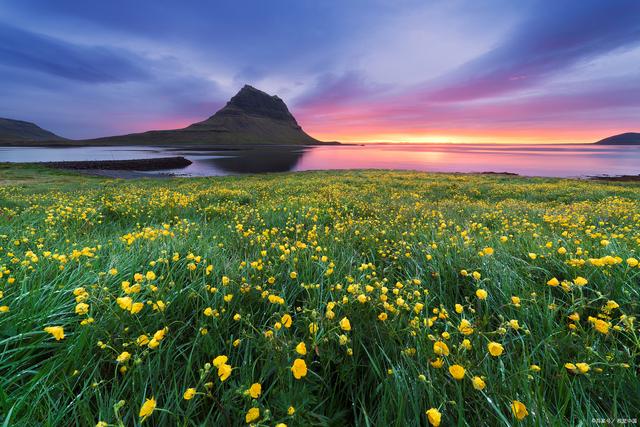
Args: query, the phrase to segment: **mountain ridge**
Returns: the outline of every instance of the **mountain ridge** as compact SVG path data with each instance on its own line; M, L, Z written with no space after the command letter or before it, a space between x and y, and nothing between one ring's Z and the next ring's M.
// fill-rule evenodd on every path
M65 140L65 139L47 130L40 127L34 123L26 121L0 117L0 141L21 141L19 140L29 141Z
M594 144L605 145L640 145L640 133L632 132L627 132L607 137L596 142Z

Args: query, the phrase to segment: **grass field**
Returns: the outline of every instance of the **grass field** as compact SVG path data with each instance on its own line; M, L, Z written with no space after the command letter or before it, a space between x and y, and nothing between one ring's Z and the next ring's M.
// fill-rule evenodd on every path
M123 181L83 177L48 170L0 166L0 425L148 425L371 426L594 425L594 419L638 418L640 411L640 333L637 320L640 297L640 185L548 179L371 171L302 173L220 178Z

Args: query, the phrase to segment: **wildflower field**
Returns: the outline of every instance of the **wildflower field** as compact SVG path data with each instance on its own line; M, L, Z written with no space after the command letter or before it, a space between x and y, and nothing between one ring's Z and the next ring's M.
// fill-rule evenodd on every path
M475 175L456 175L374 171L305 173L194 179L117 180L5 165L0 167L0 424L21 426L246 425L267 426L592 425L599 420L632 420L640 417L640 332L637 319L640 308L640 184Z

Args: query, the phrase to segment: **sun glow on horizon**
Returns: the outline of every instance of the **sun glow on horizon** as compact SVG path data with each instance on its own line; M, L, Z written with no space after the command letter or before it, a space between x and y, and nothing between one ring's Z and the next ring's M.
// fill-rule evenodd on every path
M596 142L601 137L585 136L580 137L564 136L517 135L513 134L498 135L493 134L445 134L441 133L435 134L393 133L359 134L355 135L344 134L344 135L337 134L310 133L315 138L325 141L336 141L347 144L373 144L377 143L386 144L392 143L439 144L495 144L516 145L539 144L583 144Z

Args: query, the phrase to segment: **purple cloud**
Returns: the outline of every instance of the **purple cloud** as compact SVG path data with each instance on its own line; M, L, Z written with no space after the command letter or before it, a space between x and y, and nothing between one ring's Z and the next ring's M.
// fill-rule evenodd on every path
M75 44L51 37L24 30L7 25L0 22L0 55L2 59L2 65L38 71L67 79L88 83L111 83L145 79L149 73L139 64L135 56L123 50L104 46L87 46Z
M606 1L593 0L585 1L568 1L537 3L528 16L511 33L507 34L503 43L484 55L465 64L457 70L436 81L428 83L427 96L435 101L460 101L494 96L534 86L549 77L578 62L627 46L637 45L640 41L640 2L632 0Z

